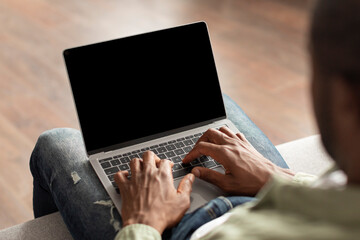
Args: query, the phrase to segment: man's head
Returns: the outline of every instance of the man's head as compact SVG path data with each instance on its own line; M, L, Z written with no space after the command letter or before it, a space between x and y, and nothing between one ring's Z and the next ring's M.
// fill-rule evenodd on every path
M356 182L360 183L360 0L319 0L315 6L310 33L309 43L310 47L313 74L312 79L312 89L315 113L324 145L327 150L339 165L348 175L350 181Z

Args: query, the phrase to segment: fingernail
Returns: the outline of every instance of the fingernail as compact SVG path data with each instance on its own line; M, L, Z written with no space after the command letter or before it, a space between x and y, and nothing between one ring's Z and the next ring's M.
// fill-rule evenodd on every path
M190 174L189 179L191 182L194 182L194 178L195 178L194 174Z
M198 169L194 168L192 171L192 172L196 177L200 177L200 171Z

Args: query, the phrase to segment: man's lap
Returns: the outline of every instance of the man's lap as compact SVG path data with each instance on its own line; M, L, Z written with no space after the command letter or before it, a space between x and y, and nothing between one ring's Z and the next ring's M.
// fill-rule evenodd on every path
M117 210L113 207L110 199L87 159L82 139L81 134L78 130L62 128L48 131L44 133L40 136L31 158L30 167L34 177L34 189L36 184L40 183L41 187L50 193L68 228L75 239L112 239L116 236L116 231L121 224L121 218ZM35 209L43 206L36 206L34 201L34 212L39 211ZM37 195L34 190L34 197Z
M80 131L72 129L55 129L46 132L41 135L35 148L30 163L32 172L34 176L34 188L36 183L40 185L40 193L43 189L50 194L57 208L61 213L70 231L73 235L75 239L91 238L96 239L113 239L121 225L121 218L118 212L113 206L105 190L96 175L87 159ZM256 127L241 109L228 96L224 95L224 100L228 117L235 125L247 138L259 152L272 161L282 167L287 167L281 156L265 135ZM211 217L207 219L203 217L204 211L198 210L198 213L188 214L178 226L178 230L182 227L186 226L186 220L193 221L196 219L199 226L212 219ZM219 215L223 214L225 208L220 208ZM221 202L217 199L208 205ZM38 208L34 202L34 211ZM82 179L78 181L77 176ZM172 233L175 233L176 227Z

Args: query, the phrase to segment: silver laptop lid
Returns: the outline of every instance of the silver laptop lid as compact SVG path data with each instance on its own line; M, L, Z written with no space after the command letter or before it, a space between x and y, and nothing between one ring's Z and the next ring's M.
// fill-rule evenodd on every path
M206 24L201 22L191 24L129 37L64 50L64 56L80 124L86 148L88 155L120 148L185 130L226 118L226 114Z

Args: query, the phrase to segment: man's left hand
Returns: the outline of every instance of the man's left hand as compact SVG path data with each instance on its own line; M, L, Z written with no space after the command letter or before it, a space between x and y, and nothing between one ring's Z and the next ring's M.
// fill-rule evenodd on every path
M119 187L122 203L121 214L123 222L123 227L136 223L148 225L158 230L160 234L168 227L171 227L177 224L190 206L190 194L192 190L192 184L194 180L194 174L189 174L182 179L177 189L175 189L173 181L172 170L173 163L168 160L160 160L153 152L149 151L143 154L143 159L136 158L131 160L130 165L132 175L130 181L127 177L128 171L120 171L115 176L115 180Z

